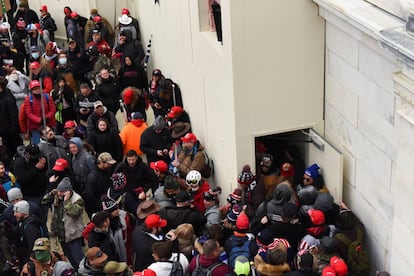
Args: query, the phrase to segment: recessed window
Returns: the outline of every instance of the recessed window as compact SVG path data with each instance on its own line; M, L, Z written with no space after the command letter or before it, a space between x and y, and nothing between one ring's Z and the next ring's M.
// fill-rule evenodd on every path
M217 40L222 42L222 32L221 13L221 9L220 0L198 0L199 17L200 31L206 31L215 32L217 35Z

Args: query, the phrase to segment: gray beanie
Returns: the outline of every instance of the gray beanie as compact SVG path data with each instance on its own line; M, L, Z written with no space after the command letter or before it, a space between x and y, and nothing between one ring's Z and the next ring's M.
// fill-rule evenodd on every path
M155 120L153 124L154 131L155 130L159 130L165 128L165 122L162 116L160 114Z
M13 206L13 211L22 213L28 215L29 215L30 207L28 202L24 200L22 200L18 202Z
M68 177L64 177L58 185L57 187L57 191L63 192L66 191L72 191L72 187L70 179Z
M8 198L9 202L10 202L17 199L22 199L23 197L21 190L19 188L15 187L16 188L11 188L7 193Z
M61 261L59 261L55 263L52 276L56 276L71 275L75 275L75 272L72 266L69 262ZM74 274L72 274L68 273L70 272Z

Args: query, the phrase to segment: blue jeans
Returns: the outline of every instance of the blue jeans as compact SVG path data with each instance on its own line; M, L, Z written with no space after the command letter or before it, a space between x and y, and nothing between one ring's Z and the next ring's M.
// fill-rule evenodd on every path
M82 242L81 238L68 242L61 242L61 245L65 255L69 260L76 271L78 270L78 267L80 262L85 256L82 250Z
M40 136L41 138L39 131L35 130L31 130L31 144L38 145L40 141Z

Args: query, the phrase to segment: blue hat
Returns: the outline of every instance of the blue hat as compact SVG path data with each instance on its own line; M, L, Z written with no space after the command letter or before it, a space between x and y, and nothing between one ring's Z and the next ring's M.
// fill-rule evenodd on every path
M305 170L305 174L313 178L314 179L318 177L319 175L319 171L317 171L321 168L315 163L314 163Z

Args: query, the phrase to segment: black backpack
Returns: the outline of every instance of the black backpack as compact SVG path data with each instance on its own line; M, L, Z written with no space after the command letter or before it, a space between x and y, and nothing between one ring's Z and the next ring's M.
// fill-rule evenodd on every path
M191 276L211 276L214 269L220 266L221 265L225 265L221 262L217 262L212 264L208 267L204 267L199 264L199 261L200 255L197 255L196 258L196 266L192 273L191 272Z
M177 256L177 260L172 262L172 268L170 274L170 276L184 276L185 272L184 274L183 268L180 262L179 261L180 257L180 253L178 251Z

